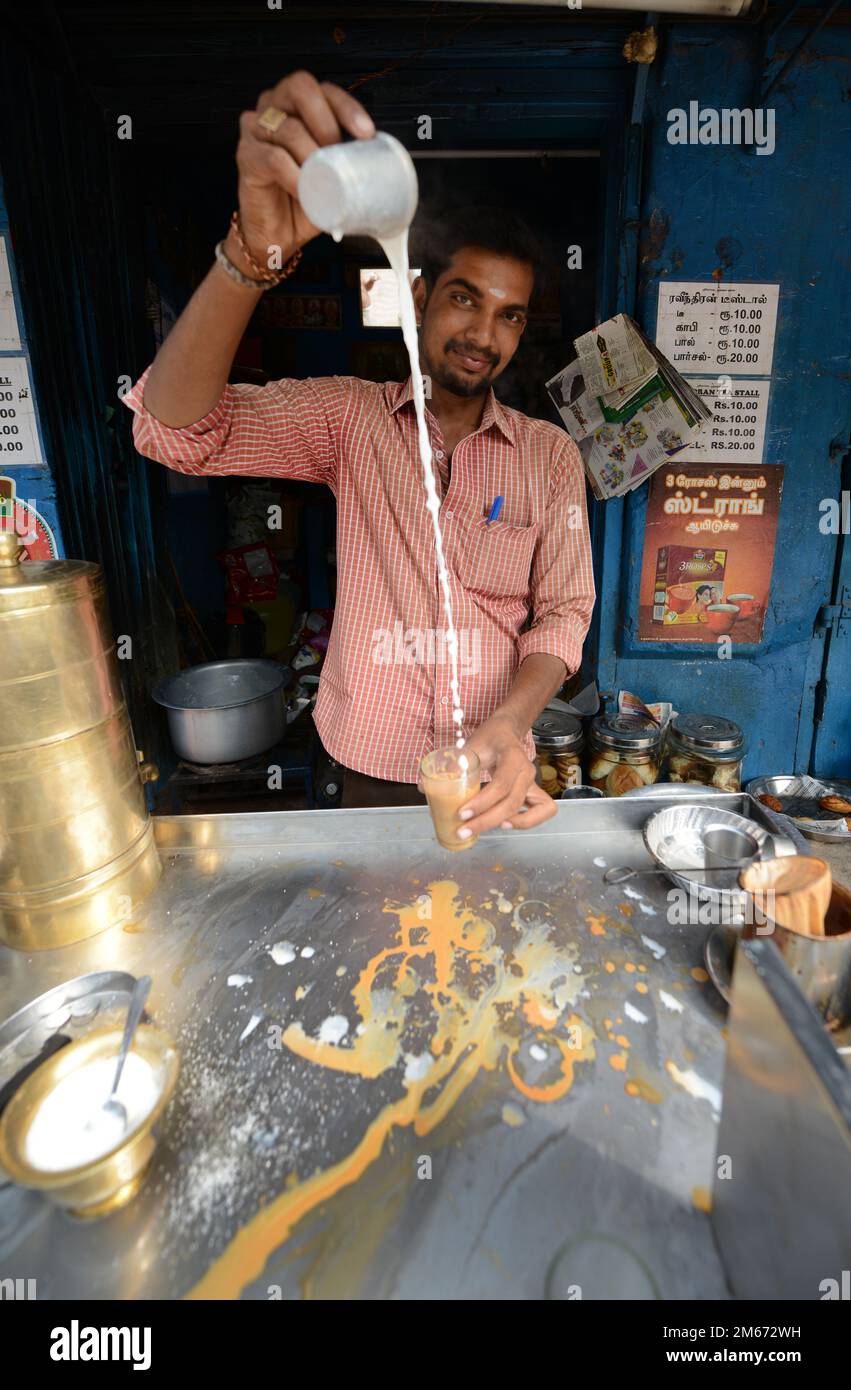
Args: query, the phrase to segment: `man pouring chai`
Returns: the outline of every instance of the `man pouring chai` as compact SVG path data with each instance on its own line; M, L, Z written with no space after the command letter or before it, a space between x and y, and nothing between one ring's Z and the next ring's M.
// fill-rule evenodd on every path
M239 207L214 262L150 366L127 396L138 451L184 474L278 476L329 485L337 500L337 600L313 718L326 751L344 767L343 807L424 803L418 784L422 757L456 743L450 665L436 636L444 635L433 530L419 462L412 380L380 384L351 377L276 380L262 386L227 384L234 356L261 294L293 270L302 248L320 232L308 221L296 195L299 168L317 147L375 135L374 123L361 105L339 87L298 71L261 95L255 111L242 113L237 155ZM528 829L555 815L555 803L535 782L531 725L569 675L578 669L595 598L581 456L564 430L498 403L491 386L512 360L525 330L536 270L536 245L526 226L510 213L475 209L446 217L414 283L421 371L431 381L426 417L440 502L439 516L458 643L463 738L489 778L458 812L458 844L496 827ZM281 247L280 272L268 271L271 247ZM401 631L405 648L384 640Z

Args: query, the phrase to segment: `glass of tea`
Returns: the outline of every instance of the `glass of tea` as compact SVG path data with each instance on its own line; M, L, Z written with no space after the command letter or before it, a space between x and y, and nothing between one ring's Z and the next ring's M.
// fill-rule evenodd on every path
M465 840L460 840L457 833L463 824L458 814L463 805L479 791L481 786L481 767L477 755L471 751L450 747L433 751L422 759L420 767L420 779L430 808L436 836L442 847L452 851L467 849L477 842L478 836L474 835Z

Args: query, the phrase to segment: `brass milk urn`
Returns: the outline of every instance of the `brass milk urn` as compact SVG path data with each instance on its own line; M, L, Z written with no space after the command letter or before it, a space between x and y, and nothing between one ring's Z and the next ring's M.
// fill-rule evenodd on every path
M144 795L140 766L119 678L115 645L110 633L102 571L95 564L74 560L21 563L22 547L13 530L0 530L0 941L19 950L31 951L69 945L131 918L159 879L160 865Z

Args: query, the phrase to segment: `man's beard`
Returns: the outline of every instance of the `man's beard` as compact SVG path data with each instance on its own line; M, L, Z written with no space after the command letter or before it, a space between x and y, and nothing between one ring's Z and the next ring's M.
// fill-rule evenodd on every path
M436 367L429 365L428 371L433 381L449 392L462 397L470 398L487 392L496 373L498 363L493 363L482 378L473 381L452 367L448 359L448 353L453 348L464 350L451 339L444 348L444 359Z

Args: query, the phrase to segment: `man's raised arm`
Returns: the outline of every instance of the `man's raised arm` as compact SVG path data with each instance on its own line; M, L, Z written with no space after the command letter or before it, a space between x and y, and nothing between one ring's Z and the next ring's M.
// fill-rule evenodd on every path
M222 248L227 259L243 279L255 280L273 264L282 266L319 231L306 217L297 200L298 169L317 147L341 142L347 132L357 138L369 138L375 134L373 122L361 105L335 84L318 82L309 72L295 72L261 95L255 111L242 113L237 151L239 214L242 242L231 228ZM213 411L224 393L233 357L263 289L247 286L216 262L164 342L144 382L144 409L165 426L179 429L196 423ZM261 117L270 111L277 113L261 124Z

